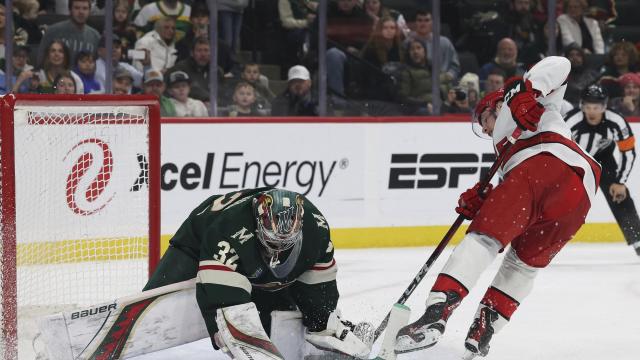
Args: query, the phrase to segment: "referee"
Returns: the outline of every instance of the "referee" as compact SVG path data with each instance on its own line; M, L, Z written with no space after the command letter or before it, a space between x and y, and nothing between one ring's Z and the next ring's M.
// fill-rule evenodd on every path
M635 139L628 123L622 116L615 112L606 108L608 97L606 91L598 85L591 85L582 92L580 106L566 114L565 120L571 129L573 138L579 145L593 156L602 166L602 177L600 183L600 187L616 220L620 227L628 244L634 248L636 252L640 257L640 219L628 189L625 184L628 179L636 156L635 145ZM619 161L615 160L614 151L616 144L620 153Z

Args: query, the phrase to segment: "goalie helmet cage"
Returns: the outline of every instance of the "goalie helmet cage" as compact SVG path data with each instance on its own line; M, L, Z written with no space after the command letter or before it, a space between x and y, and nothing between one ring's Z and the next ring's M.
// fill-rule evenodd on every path
M0 205L1 267L0 320L2 324L2 340L0 344L0 360L23 358L18 349L21 333L22 310L55 305L79 306L95 304L140 291L159 260L160 248L160 112L156 98L150 96L64 95L10 94L0 98Z

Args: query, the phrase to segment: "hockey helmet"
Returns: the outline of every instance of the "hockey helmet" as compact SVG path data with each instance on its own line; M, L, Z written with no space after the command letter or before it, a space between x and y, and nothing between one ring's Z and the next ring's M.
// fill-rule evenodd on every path
M502 88L487 94L478 102L472 114L472 128L474 133L481 138L490 139L491 137L483 132L482 115L488 109L493 115L497 117L497 113L499 109L499 105L504 101L504 89Z
M584 89L581 94L581 103L598 103L606 105L608 99L608 95L606 90L602 86L595 84L593 84Z
M256 220L257 237L262 246L260 250L262 257L274 275L278 278L283 278L287 276L295 265L302 246L302 231L304 208L303 210L304 200L302 196L290 191L279 189L271 189L256 196L253 200L253 209Z

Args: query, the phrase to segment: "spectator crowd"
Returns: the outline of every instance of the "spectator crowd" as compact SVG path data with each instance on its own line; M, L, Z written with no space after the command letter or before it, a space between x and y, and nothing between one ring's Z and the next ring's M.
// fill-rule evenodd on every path
M0 5L0 28L13 34L13 58L5 59L4 37L0 38L0 60L3 70L9 60L13 71L11 87L7 89L4 71L0 72L0 93L104 94L109 75L113 94L151 94L159 98L163 116L209 116L211 75L217 82L217 107L222 116L318 116L318 1L311 0L218 0L217 72L210 75L211 42L209 38L210 13L205 0L113 0L113 52L108 55L103 32L105 0L14 0L11 11ZM555 33L551 34L545 0L441 1L442 10L440 38L433 40L433 21L428 0L417 0L407 7L407 1L381 0L328 0L326 28L327 42L326 50L328 109L330 115L428 115L433 113L434 99L440 98L442 113L469 113L482 95L500 88L509 77L521 75L548 53L550 41L556 45L555 52L568 58L572 65L565 99L568 105L577 106L581 91L592 84L600 84L609 92L611 108L625 115L640 116L640 28L625 11L640 13L640 2L619 0L559 0L555 13ZM439 45L439 69L436 75L432 66L435 40ZM6 28L6 16L13 16L13 29ZM434 79L439 81L438 93L432 93ZM112 73L106 74L106 61L111 61Z

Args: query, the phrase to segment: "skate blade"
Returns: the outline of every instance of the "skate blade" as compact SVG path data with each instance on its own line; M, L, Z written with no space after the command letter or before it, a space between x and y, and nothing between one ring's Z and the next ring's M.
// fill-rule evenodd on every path
M358 359L358 358L347 355L337 354L323 354L321 355L308 355L304 357L304 360L354 360Z
M465 352L461 358L461 360L471 360L479 356L477 353L472 352L468 350L465 350Z
M419 351L425 349L430 348L437 344L440 339L442 335L442 333L436 334L431 331L428 333L429 343L415 348L404 350L398 350L394 349L395 354L401 354L411 352ZM423 341L427 339L427 334L425 334L425 338Z
M394 350L394 353L397 354L401 354L413 352L418 351L425 349L430 348L436 345L437 342L436 342L420 347L407 350Z

